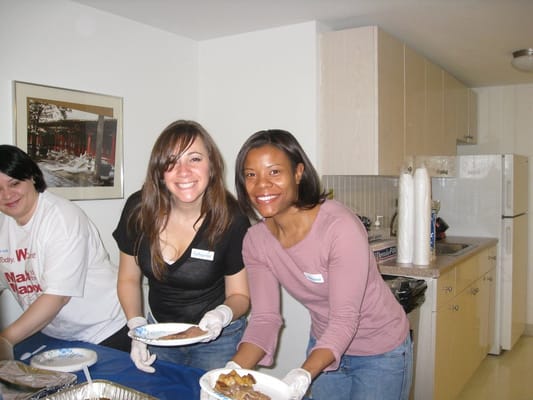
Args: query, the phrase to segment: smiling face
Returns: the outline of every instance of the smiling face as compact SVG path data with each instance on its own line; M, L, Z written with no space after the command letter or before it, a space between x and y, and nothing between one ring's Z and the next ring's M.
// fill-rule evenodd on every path
M292 167L289 158L283 151L272 145L265 145L250 150L245 158L244 167L244 174L246 191L254 208L265 218L274 217L282 215L294 207L294 203L298 198L298 187L303 171L303 164L298 164L295 171Z
M1 212L15 219L19 225L24 225L31 219L37 204L38 194L31 180L18 180L0 172L0 212Z
M196 138L192 143L177 159L164 174L164 181L173 198L173 203L179 205L190 205L201 206L202 199L209 182L210 172L210 165L207 150L201 138Z

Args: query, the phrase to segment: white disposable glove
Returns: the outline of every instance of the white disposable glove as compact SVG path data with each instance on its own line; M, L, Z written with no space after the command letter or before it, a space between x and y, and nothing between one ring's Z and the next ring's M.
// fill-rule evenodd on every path
M306 393L312 381L310 373L306 370L302 368L297 368L288 372L288 374L282 379L289 387L291 400L301 400Z
M199 327L203 330L208 332L209 336L205 338L202 342L208 342L213 340L217 338L220 334L222 329L228 325L229 325L233 317L233 313L230 307L223 304L221 304L214 309L206 313L202 318L199 323Z
M130 357L138 369L148 373L155 373L155 368L151 366L156 358L155 354L150 355L146 344L142 342L132 339ZM127 321L127 325L130 330L132 330L136 328L147 324L147 320L142 317L135 317Z
M225 368L230 369L242 369L242 367L234 361L231 360L226 363Z

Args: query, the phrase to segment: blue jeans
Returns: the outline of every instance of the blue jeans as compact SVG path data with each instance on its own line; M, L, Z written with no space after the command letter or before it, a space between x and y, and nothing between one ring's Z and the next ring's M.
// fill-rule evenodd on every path
M396 348L383 354L372 356L353 356L343 355L338 370L321 373L314 381L311 387L311 399L318 400L408 400L411 386L413 370L413 345L409 333L404 342ZM316 341L314 338L310 338L307 353L313 347Z
M219 337L211 342L191 344L191 345L171 347L153 346L148 346L151 353L157 355L157 359L169 361L178 364L185 365L206 370L210 370L218 368L223 368L227 362L232 358L243 335L246 325L246 318L242 317L234 321L229 325L223 329ZM148 319L150 322L151 316Z

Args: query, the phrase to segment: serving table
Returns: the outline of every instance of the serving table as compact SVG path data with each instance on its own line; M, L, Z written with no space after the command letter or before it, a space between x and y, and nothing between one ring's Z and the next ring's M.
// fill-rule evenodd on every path
M16 360L20 360L20 356L26 352L31 352L44 344L48 346L42 351L64 348L84 348L94 350L98 356L97 362L89 368L92 379L101 379L110 381L150 395L162 400L186 399L191 400L200 398L199 378L206 372L204 370L180 365L160 360L154 362L155 373L146 373L137 369L131 360L129 353L102 346L80 341L66 341L53 338L41 333L37 333L15 346L14 353ZM83 371L76 371L77 382L81 383L86 381ZM25 363L29 364L31 359L26 359Z

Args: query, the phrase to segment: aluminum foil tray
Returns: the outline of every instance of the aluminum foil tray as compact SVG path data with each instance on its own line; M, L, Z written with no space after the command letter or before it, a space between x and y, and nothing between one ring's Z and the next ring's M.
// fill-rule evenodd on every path
M0 393L2 393L4 400L19 400L40 399L60 389L68 387L76 383L77 379L77 375L70 373L53 371L36 368L19 361L11 360L2 360L0 363Z
M157 398L138 391L107 380L102 380L94 379L92 386L92 390L87 382L82 383L57 392L45 398L47 400L87 400L91 399L100 400L157 400Z

